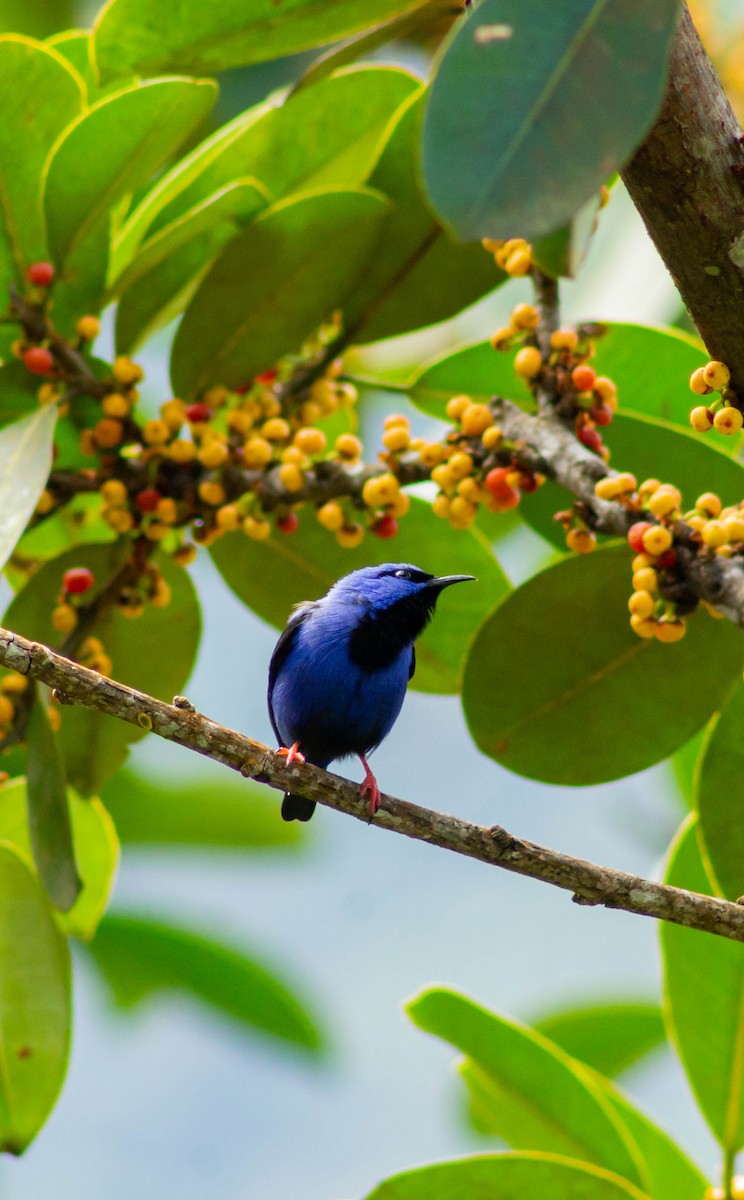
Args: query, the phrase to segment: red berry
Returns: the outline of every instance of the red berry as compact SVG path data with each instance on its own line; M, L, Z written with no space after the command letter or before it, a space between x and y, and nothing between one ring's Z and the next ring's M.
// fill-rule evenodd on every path
M151 513L155 511L162 497L158 490L152 488L146 488L139 492L135 497L135 503L138 509L144 513Z
M75 594L81 594L89 590L94 585L94 576L90 569L83 567L69 569L65 572L62 582L63 589L66 593Z
M537 480L533 474L524 472L520 476L519 487L521 491L528 494L536 491L538 486Z
M194 423L203 423L209 421L213 415L213 411L210 406L202 402L196 402L186 406L185 413L188 421Z
M263 372L255 377L255 383L265 386L270 386L276 381L277 375L277 371L273 368Z
M596 372L590 366L584 365L578 365L572 372L572 381L578 392L583 392L588 391L593 388L596 377Z
M591 417L595 424L602 427L607 426L612 422L613 417L613 413L610 407L605 404L600 404L591 409Z
M652 522L637 522L630 527L627 535L627 539L630 546L637 554L646 552L643 545L643 536L647 530L653 527Z
M598 431L591 425L583 425L579 430L577 435L580 442L586 447L595 452L599 450L602 446L602 438Z
M383 539L393 538L398 533L398 521L390 514L385 514L375 522L371 528L371 532Z
M250 389L253 384L249 381L234 388L234 392L239 395L246 394Z
M513 473L513 467L497 467L488 472L485 478L485 485L496 499L503 500L509 499L514 489L511 484L507 481L507 476Z
M27 278L33 285L44 288L48 287L51 283L54 277L55 272L54 267L50 262L40 261L30 264L27 270Z
M276 525L277 530L287 535L292 534L297 530L299 523L298 515L294 512L290 512L277 520Z
M662 569L669 569L675 566L677 561L677 555L676 550L670 548L657 557L657 566Z
M23 361L28 371L36 375L43 376L47 376L51 374L54 368L54 359L49 349L39 346L34 346L23 352Z

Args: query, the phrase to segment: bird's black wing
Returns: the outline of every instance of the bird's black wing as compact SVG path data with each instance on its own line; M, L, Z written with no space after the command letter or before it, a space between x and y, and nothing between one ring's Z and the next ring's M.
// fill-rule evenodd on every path
M416 666L416 662L415 647L411 646L411 656L408 679L410 680L413 676L415 672Z
M316 606L316 602L310 601L298 605L293 611L274 649L269 667L268 704L270 720L277 740L281 743L281 737L278 731L274 716L272 699L275 682L288 656L302 625Z

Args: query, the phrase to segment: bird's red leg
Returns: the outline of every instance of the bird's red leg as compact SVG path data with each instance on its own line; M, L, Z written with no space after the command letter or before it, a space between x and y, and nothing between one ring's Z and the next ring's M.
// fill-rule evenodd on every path
M358 756L365 769L365 778L360 786L360 796L363 797L369 793L370 815L370 819L375 815L379 808L381 800L381 795L379 787L375 778L364 756L360 754Z
M300 741L296 741L290 748L280 747L275 753L280 757L286 757L286 766L291 766L294 762L305 763L305 756L299 750Z

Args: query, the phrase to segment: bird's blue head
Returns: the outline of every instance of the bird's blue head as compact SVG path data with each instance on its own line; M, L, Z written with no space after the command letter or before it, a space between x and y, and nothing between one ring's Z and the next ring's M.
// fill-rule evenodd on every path
M400 606L402 610L419 610L428 615L432 610L441 591L452 584L475 579L467 575L436 577L408 563L388 563L377 566L369 566L358 569L343 577L335 583L328 593L329 600L342 601L363 606L369 610L380 613L395 606Z

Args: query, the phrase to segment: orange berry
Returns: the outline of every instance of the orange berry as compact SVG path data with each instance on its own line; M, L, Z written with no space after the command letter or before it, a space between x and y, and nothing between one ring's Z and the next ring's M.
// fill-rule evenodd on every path
M578 335L574 330L568 329L559 329L552 333L550 339L550 345L553 350L563 350L574 351L578 343Z
M341 435L336 439L335 446L335 450L340 459L347 461L355 461L361 456L363 449L361 441L353 434L347 433Z
M532 379L538 376L542 369L542 360L540 352L536 347L524 347L515 355L514 365L515 371L520 375L528 379Z
M336 531L335 535L337 543L344 548L354 548L360 544L364 537L364 527L356 522L351 524L345 525Z
M596 546L596 536L590 530L582 529L570 529L566 536L566 543L568 548L576 552L585 554L591 552Z
M517 330L524 331L530 331L536 329L539 323L539 316L538 311L534 306L525 303L517 305L512 311L510 319L512 327Z
M658 621L654 632L658 641L665 643L671 643L676 642L682 639L686 632L686 625L683 619L664 616Z
M99 447L107 449L117 447L120 443L123 436L123 427L120 421L109 417L104 417L98 422L92 431L94 440Z
M92 341L97 337L100 331L100 321L95 315L86 315L79 318L76 324L76 332L79 337L87 341Z
M481 436L492 423L492 417L489 407L485 404L474 403L467 407L461 417L461 427L464 434L468 436Z
M653 638L656 634L657 622L653 619L639 616L638 614L632 614L630 618L631 627L636 634L642 638L647 639Z

